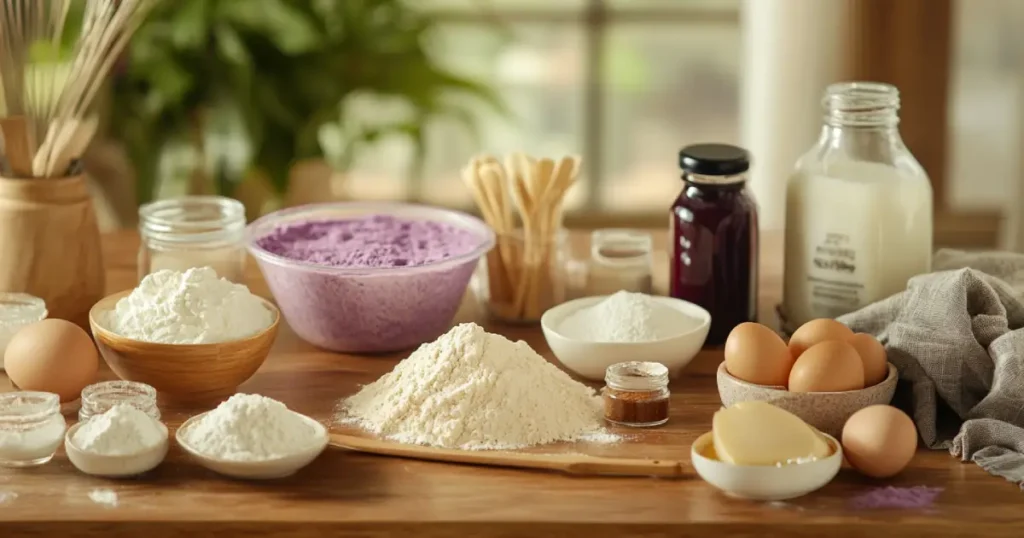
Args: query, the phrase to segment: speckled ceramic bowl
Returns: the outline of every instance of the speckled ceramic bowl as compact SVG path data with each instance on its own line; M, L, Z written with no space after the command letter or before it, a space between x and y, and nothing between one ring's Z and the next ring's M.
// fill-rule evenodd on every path
M838 438L847 419L858 410L871 405L890 403L895 391L898 377L896 368L890 363L888 376L880 383L860 390L839 392L801 393L790 392L780 387L772 387L752 384L738 379L728 373L723 362L717 371L717 383L720 397L724 406L728 407L735 403L745 401L764 401L795 414L811 425L823 432Z

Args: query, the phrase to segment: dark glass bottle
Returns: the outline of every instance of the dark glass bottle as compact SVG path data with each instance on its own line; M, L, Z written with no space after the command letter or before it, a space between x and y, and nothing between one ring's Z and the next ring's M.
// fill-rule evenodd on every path
M757 303L758 223L756 204L745 188L750 161L748 152L741 148L723 144L700 144L685 147L678 153L684 187L671 209L670 296L698 304L710 312L712 321L706 345L721 345L735 325L756 319Z

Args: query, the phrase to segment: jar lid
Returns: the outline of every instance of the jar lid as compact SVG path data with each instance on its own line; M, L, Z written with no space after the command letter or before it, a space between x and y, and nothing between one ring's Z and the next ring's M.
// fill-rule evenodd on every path
M679 164L682 170L687 173L710 176L732 176L746 172L750 166L750 157L749 152L742 148L726 144L708 143L710 144L698 144L686 146L679 151Z
M607 366L605 380L607 385L611 388L620 390L635 391L658 390L667 386L669 379L668 368L660 363L652 362L628 361Z
M38 322L46 318L48 314L44 299L39 298L25 293L8 292L10 293L0 293L0 328L19 328L30 323Z

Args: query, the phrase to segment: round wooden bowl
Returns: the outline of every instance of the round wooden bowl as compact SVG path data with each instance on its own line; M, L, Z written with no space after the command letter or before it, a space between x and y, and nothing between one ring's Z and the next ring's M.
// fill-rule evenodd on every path
M210 344L168 344L144 342L117 335L104 327L105 313L113 309L117 301L129 294L130 290L108 296L94 305L89 313L89 320L98 349L108 365L121 379L145 383L154 387L162 399L176 403L204 403L216 401L235 393L238 386L251 377L265 361L276 337L280 320L279 310L273 303L261 298L265 307L273 313L273 322L267 329L246 339Z

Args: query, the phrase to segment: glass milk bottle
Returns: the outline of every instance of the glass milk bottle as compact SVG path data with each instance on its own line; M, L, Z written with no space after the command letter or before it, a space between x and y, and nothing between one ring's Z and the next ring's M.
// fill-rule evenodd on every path
M823 99L824 123L818 143L799 159L787 188L783 306L784 328L791 331L813 318L836 318L905 289L908 278L930 271L933 236L933 192L925 171L903 143L898 130L899 91L892 85L867 82L852 82L829 85Z

